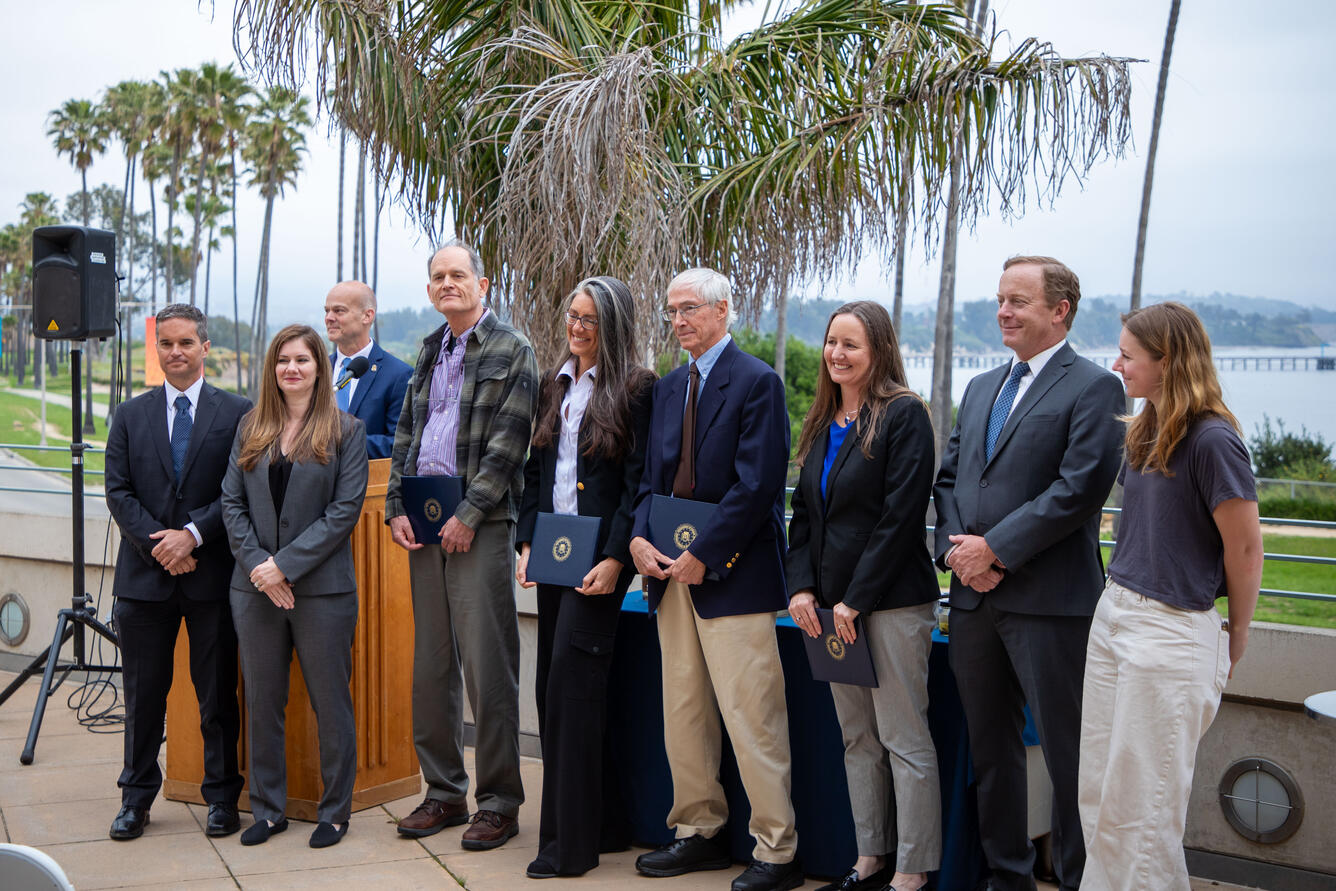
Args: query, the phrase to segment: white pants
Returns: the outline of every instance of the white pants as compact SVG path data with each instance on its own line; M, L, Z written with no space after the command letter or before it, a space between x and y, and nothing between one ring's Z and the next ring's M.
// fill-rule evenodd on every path
M1079 806L1087 857L1081 888L1096 891L1151 888L1187 891L1190 885L1182 845L1198 743L1216 715L1229 670L1228 635L1215 608L1204 611L1183 610L1133 592L1110 579L1098 604L1089 638L1084 683L1079 776Z

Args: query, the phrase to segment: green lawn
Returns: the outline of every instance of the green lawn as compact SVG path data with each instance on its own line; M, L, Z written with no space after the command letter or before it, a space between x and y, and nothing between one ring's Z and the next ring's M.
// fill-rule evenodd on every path
M40 445L40 404L38 400L12 394L0 389L0 442L24 445ZM23 458L45 467L68 469L71 463L68 447L71 425L71 414L69 409L49 402L47 406L47 424L56 429L48 434L47 446L66 447L59 451L18 451ZM103 470L103 455L98 454L86 454L85 463L86 470ZM96 433L88 437L99 446L105 441L106 431L105 423L98 420ZM90 485L101 485L101 476L92 476L86 481Z

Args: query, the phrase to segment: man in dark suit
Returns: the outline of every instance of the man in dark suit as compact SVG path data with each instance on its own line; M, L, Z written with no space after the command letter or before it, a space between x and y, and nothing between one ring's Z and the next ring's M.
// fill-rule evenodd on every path
M208 385L202 375L209 344L204 315L193 306L172 304L157 313L155 347L167 382L125 403L116 413L105 454L106 501L122 536L115 569L113 621L120 640L126 701L124 764L119 780L123 804L110 829L110 838L124 841L141 836L163 779L158 764L177 633L184 618L189 639L191 676L199 703L204 751L203 795L209 807L206 835L223 837L240 829L236 805L243 781L238 771L237 643L227 596L233 561L222 522L220 494L235 431L250 401Z
M1016 354L1010 363L973 379L964 393L934 489L936 509L935 555L940 566L952 570L950 659L964 706L978 787L980 829L993 889L1033 889L1034 850L1026 831L1026 763L1022 738L1024 704L1029 705L1053 784L1053 846L1055 866L1062 889L1078 888L1085 858L1076 791L1083 669L1089 625L1104 581L1098 538L1100 510L1114 482L1120 459L1123 390L1117 377L1076 354L1066 340L1080 298L1079 279L1064 265L1049 257L1013 257L1006 262L999 286L997 316L1004 344Z
M719 834L727 819L727 804L719 779L722 710L751 809L750 830L756 841L752 864L732 882L733 891L775 891L800 886L804 878L795 858L797 840L790 796L790 754L783 678L774 627L775 612L785 608L783 500L789 445L789 423L782 381L767 364L741 351L729 336L731 286L726 278L710 269L691 269L670 282L664 314L692 361L667 375L654 386L645 472L638 496L630 552L647 585L651 610L657 610L662 655L665 746L672 775L674 803L666 821L675 830L676 842L637 858L640 873L657 877L730 866L731 857ZM671 560L649 541L648 519L653 495L670 495L717 504L710 521L681 555Z
M335 285L328 294L325 303L325 323L328 336L336 350L330 355L336 383L343 375L345 366L357 357L365 357L370 364L368 369L360 378L354 378L335 391L339 408L364 421L367 433L367 456L371 459L391 457L395 430L402 410L404 395L413 371L408 364L384 351L370 336L376 313L376 297L371 288L359 281L347 281Z

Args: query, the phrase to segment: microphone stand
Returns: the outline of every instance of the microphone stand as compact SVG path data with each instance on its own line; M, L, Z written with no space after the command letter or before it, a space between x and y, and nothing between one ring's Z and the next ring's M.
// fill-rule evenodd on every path
M81 348L73 340L70 351L72 432L71 453L72 485L72 557L73 593L71 606L58 612L52 644L31 662L0 695L0 706L31 677L42 671L42 679L25 745L19 761L26 766L33 763L36 745L48 699L72 672L120 673L121 665L90 665L86 657L86 628L119 647L116 632L98 620L92 606L92 599L85 589L84 470L83 456L87 447L82 438ZM72 637L73 641L73 661L62 661L60 650Z

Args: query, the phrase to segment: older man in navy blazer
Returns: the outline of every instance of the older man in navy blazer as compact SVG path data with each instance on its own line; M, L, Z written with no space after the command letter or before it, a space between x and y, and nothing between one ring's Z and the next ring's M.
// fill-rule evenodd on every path
M237 642L228 600L228 582L234 567L222 521L221 488L235 431L251 402L207 384L202 373L209 347L204 314L194 307L173 303L157 313L155 349L166 383L128 401L117 412L109 434L105 460L106 502L122 536L115 570L113 619L120 639L126 700L124 766L119 779L123 804L108 833L113 840L128 840L141 836L163 779L158 763L177 636L184 618L189 641L190 673L199 704L205 764L201 792L209 807L205 834L224 837L240 829L236 806L243 783L238 768Z
M404 397L412 371L408 364L384 351L370 336L376 313L376 296L370 287L359 281L345 281L334 286L327 296L324 309L327 333L336 350L331 356L336 381L343 376L344 366L357 357L365 357L369 363L368 370L358 378L351 379L335 392L339 407L363 421L366 428L368 459L388 458L392 452L394 433L402 410Z
M785 608L783 501L789 446L789 424L782 381L767 364L741 351L729 336L731 286L725 277L710 269L691 269L669 283L665 315L692 360L655 384L644 477L637 498L631 555L648 588L651 610L657 610L662 656L665 745L673 781L673 806L666 820L677 836L672 844L638 858L636 868L646 876L671 876L697 870L727 868L731 861L720 833L727 819L727 804L718 777L721 749L721 711L751 806L750 832L756 838L752 864L732 882L733 891L773 891L801 886L803 877L795 858L797 841L790 795L790 754L783 678L774 630L775 612ZM649 542L648 521L652 495L671 495L717 504L711 519L688 549L672 560Z
M991 873L988 886L999 891L1036 888L1032 875L1035 853L1026 832L1026 765L1022 736L1024 704L1029 704L1053 784L1053 857L1061 888L1075 891L1082 877L1084 850L1076 793L1083 669L1090 622L1103 585L1103 566L1098 543L1099 516L1120 464L1123 388L1117 377L1076 354L1066 340L1081 293L1076 275L1056 259L1036 256L1008 259L999 283L997 316L1004 344L1015 353L1012 362L972 379L963 396L935 487L937 561L951 572L951 660L964 706L977 782L981 838Z

